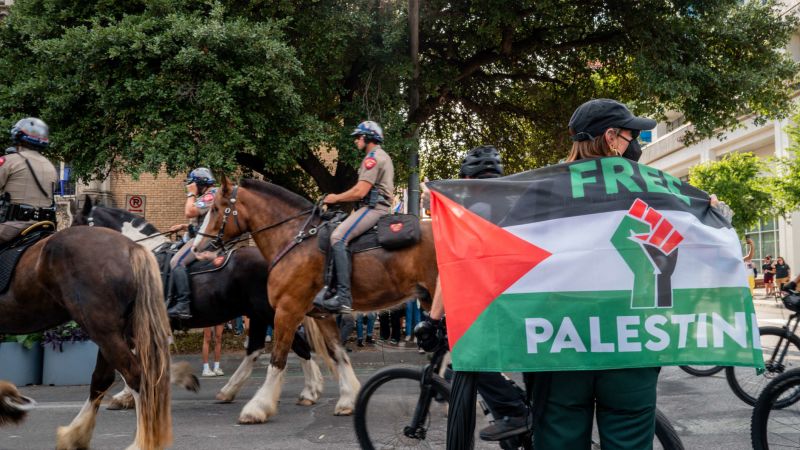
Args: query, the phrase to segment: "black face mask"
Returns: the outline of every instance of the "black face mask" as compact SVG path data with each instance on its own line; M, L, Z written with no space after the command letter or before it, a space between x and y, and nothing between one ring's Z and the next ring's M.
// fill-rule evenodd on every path
M638 140L634 138L628 145L627 149L621 156L624 158L637 162L640 158L642 154L642 150Z

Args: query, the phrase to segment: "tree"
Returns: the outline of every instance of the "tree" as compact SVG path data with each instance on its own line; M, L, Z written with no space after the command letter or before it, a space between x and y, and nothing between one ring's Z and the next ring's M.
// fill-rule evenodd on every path
M183 1L148 0L117 2L18 0L1 30L0 73L11 84L0 88L0 108L15 118L23 114L73 114L52 128L61 155L71 158L80 173L91 173L100 162L125 163L130 170L148 170L162 162L173 168L189 161L168 148L195 147L195 134L208 143L197 156L224 167L232 167L237 150L241 160L281 184L316 185L324 192L338 192L352 185L361 155L356 152L348 132L361 120L372 119L382 123L400 181L407 175L406 151L417 128L424 144L424 174L430 178L454 177L460 155L473 146L490 142L503 150L508 170L515 171L553 163L567 154L566 124L574 108L591 97L612 97L633 105L638 112L658 116L668 110L681 110L695 126L689 140L714 135L737 125L741 111L752 111L760 118L785 116L797 67L782 50L798 22L790 15L780 15L774 2L618 0L479 2L433 0L422 2L420 14L420 106L410 112L406 92L411 80L405 0L226 1L212 4ZM206 87L201 108L190 102L179 80L191 74L192 86ZM338 149L336 170L330 173L324 149ZM219 142L222 121L234 136L233 144ZM261 86L237 90L226 79ZM124 94L144 84L147 95ZM148 132L157 134L159 147L151 146ZM100 46L95 50L77 45L85 41ZM115 46L97 36L122 39ZM210 121L209 109L226 120ZM259 93L250 101L242 91ZM168 122L172 132L159 131Z
M716 194L720 201L724 201L734 212L732 223L737 232L741 235L758 224L759 220L775 216L777 211L768 187L772 182L772 177L766 173L765 163L752 153L729 153L720 160L708 162L694 166L690 170L689 183L709 193Z
M800 124L800 112L796 112L792 119L792 124L786 128L786 132L790 136L791 144L787 150L788 156L776 157L771 160L770 168L774 178L770 184L770 189L772 194L776 200L777 207L784 216L797 210L800 205Z

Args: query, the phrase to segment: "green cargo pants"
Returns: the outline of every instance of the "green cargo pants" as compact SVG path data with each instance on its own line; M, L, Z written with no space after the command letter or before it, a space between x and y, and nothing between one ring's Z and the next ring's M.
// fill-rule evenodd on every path
M534 430L534 449L539 450L590 450L595 409L602 450L652 450L655 429L656 389L660 368L631 369L551 372L543 389L547 394Z

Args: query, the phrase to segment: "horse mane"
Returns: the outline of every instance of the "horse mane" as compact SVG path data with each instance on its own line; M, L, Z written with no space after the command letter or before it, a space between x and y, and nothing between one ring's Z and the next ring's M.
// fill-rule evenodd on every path
M156 227L140 216L120 208L111 207L99 205L95 205L95 209L102 210L123 222L130 222L132 226L138 228L144 226L144 227L141 231L147 235L158 233L159 231Z
M288 204L302 208L310 207L313 204L309 200L302 196L280 186L270 183L254 179L243 179L240 183L241 187L261 193L272 197L276 197Z

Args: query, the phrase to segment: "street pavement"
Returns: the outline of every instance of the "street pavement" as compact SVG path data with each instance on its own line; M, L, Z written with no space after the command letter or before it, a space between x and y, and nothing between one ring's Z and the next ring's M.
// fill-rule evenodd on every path
M223 355L223 368L227 376L201 379L200 393L173 390L174 448L195 450L212 449L357 449L352 417L337 417L332 414L339 394L336 381L321 364L325 381L325 390L319 402L311 407L297 406L295 401L303 385L303 376L296 356L291 356L278 414L266 424L242 426L235 423L240 410L264 380L268 357L262 357L252 379L246 385L234 403L220 404L214 400L215 393L227 382L244 353L237 355ZM659 406L673 424L687 449L750 449L750 408L736 398L727 385L723 372L708 378L693 377L674 367L664 367L659 382ZM21 388L23 393L37 399L38 405L24 424L0 429L0 450L39 450L54 448L56 426L68 424L80 409L88 393L88 386L57 387L53 386L30 386ZM426 356L402 344L398 347L380 345L350 354L357 375L363 384L376 370L391 364L423 365ZM133 441L136 415L131 411L108 411L100 409L92 443L93 449L123 449ZM782 326L789 314L771 299L761 299L763 292L757 292L755 303L760 325ZM175 358L190 361L200 368L199 354ZM478 441L478 448L499 448ZM478 417L478 427L487 425L486 418ZM120 387L119 381L110 392L117 393Z

